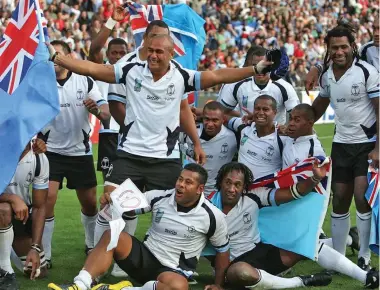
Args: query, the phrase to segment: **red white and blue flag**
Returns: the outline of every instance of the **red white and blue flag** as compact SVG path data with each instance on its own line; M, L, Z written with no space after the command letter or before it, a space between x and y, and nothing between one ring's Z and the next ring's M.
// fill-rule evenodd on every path
M35 52L39 42L39 34L40 32L37 17L39 17L42 24L44 33L47 38L47 33L46 20L43 16L38 4L35 0L20 0L19 3L14 11L4 34L0 40L0 88L9 94L12 94L17 88L25 76L34 58Z
M368 202L372 209L371 229L370 238L370 249L378 255L379 255L380 229L379 231L379 190L380 190L378 169L374 169L371 165L368 170L368 176L367 174L368 183L368 187L365 196Z

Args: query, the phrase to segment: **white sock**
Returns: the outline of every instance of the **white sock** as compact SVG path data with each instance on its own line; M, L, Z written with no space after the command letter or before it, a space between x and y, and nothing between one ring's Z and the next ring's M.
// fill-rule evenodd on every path
M13 227L12 225L8 226L8 227L0 229L0 268L10 273L14 273L14 271L11 265L11 260L10 260L12 248L12 245L14 237Z
M366 213L362 214L357 211L356 214L356 220L358 231L360 243L360 248L358 256L359 258L362 257L364 258L366 263L368 263L370 259L371 253L370 255L369 243L371 227L371 219L372 213L371 211Z
M85 270L81 270L78 275L74 279L74 283L78 286L80 290L89 290L91 289L92 279L91 275Z
M158 281L150 281L146 283L141 287L125 287L120 290L156 290L157 285Z
M90 248L94 248L94 238L95 226L98 214L97 214L93 216L89 216L85 215L81 212L81 221L84 227L85 231L85 242L87 247Z
M333 245L332 238L328 238L326 239L320 239L319 241L332 248L333 248ZM352 238L349 234L347 237L346 244L346 246L351 246L352 244Z
M360 282L365 283L366 279L367 272L366 272L360 268L347 258L325 244L321 244L318 257L318 264L322 267L328 270L333 270L346 275L350 277L360 281Z
M21 272L23 272L24 265L23 264L20 258L15 252L13 248L12 247L11 256L11 261L16 268Z
M130 217L127 219L124 218L126 225L123 230L123 232L127 232L130 235L134 237L137 226L138 220L137 216L133 216L135 217Z
M109 222L99 215L98 216L96 222L94 233L94 246L96 246L100 240L102 236L106 230L110 229Z
M45 257L47 260L51 260L52 255L51 252L51 248L53 232L54 232L55 220L54 216L45 219L45 223L42 240L42 245L45 253Z
M333 248L340 253L345 256L346 250L346 244L347 238L350 228L350 213L342 214L337 214L333 212L331 214L331 231L333 244Z
M251 286L247 286L246 288L251 289L282 289L291 288L304 287L304 285L302 281L299 277L287 278L283 278L276 276L270 274L263 270L257 269L255 269L259 272L260 279L256 284Z

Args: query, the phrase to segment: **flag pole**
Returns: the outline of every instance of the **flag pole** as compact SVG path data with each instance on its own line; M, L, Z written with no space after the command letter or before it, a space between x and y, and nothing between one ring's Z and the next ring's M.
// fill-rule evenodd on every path
M39 0L35 0L35 10L37 18L37 20L39 31L39 37L40 41L45 42L45 36L43 30L41 14L40 15L41 8L40 10Z

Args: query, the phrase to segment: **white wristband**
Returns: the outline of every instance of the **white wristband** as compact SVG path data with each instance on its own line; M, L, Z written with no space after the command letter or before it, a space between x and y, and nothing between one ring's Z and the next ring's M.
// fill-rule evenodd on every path
M112 30L117 23L117 21L116 21L110 17L107 21L105 25L105 27L111 30Z
M294 185L290 187L290 191L294 199L299 199L303 197L299 192L297 186L297 184L294 184Z

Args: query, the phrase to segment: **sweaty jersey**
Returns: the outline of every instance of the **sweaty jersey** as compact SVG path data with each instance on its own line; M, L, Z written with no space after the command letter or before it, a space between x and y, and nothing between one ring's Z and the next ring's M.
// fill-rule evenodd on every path
M92 155L90 136L91 126L89 119L89 113L83 103L84 100L90 98L99 106L108 102L103 99L98 87L93 79L89 77L80 75L70 72L68 78L62 86L57 82L60 104L60 112L53 121L48 124L42 131L43 137L46 143L48 151L68 156L75 156Z
M227 127L238 134L238 140L240 140L238 157L238 161L246 165L252 172L255 179L271 174L281 169L282 165L283 140L288 137L280 136L279 135L276 128L274 133L262 137L258 137L255 123L248 125L244 124L241 118L235 118L230 119Z
M379 65L379 56L380 50L379 52L379 47L375 46L374 42L372 41L365 44L361 47L359 51L360 57L362 60L367 62L376 68L378 72L380 72Z
M320 77L320 91L319 96L329 98L335 111L335 115L336 131L333 140L333 142L350 144L372 142L376 141L376 116L374 108L371 102L371 98L378 98L380 94L379 91L379 75L377 70L371 65L361 60L357 61L355 59L352 65L338 81L336 81L331 65Z
M116 82L126 85L126 114L122 133L118 147L118 150L132 154L146 157L161 158L179 158L178 139L180 130L179 123L181 101L187 97L185 93L194 91L200 89L200 77L201 73L193 70L184 69L175 62L171 61L169 71L159 80L155 82L146 62L134 62L118 63L114 65L115 75ZM171 155L175 149L178 154L176 156Z
M225 164L231 162L234 156L237 151L237 144L235 134L224 126L222 126L221 131L217 135L210 139L203 131L203 124L197 125L197 132L200 139L201 144L202 148L206 154L207 158L206 162L203 167L207 170L208 174L208 178L207 182L205 186L204 193L206 197L213 191L215 190L215 179L220 168ZM183 141L187 146L186 155L191 156L189 157L194 158L193 143L189 137L186 134Z
M33 189L48 189L49 179L49 163L47 158L45 154L34 154L31 149L18 163L15 174L10 182L4 191L4 193L15 194L19 196L28 206L32 206L32 199L30 193L30 186L31 184Z
M179 271L189 276L195 271L200 255L208 240L218 252L226 252L229 248L229 241L226 222L223 213L201 195L198 204L188 212L177 211L177 205L175 201L175 189L165 191L157 190L147 191L145 194L152 211L152 224L145 237L144 243L154 256L159 260L162 265Z
M289 137L284 139L283 159L282 168L284 169L310 157L317 156L321 156L325 157L326 155L320 142L317 135L309 135L307 136L301 136L295 139Z
M246 108L251 112L253 112L255 99L261 95L268 95L273 97L277 103L277 114L275 120L280 124L285 124L286 120L286 112L292 110L295 106L299 104L299 99L296 92L292 86L282 79L273 82L270 80L264 88L260 88L255 82L254 77L251 77L231 85L227 85L223 86L219 93L219 101L227 108L233 110L239 104L241 116L248 114L240 108Z

